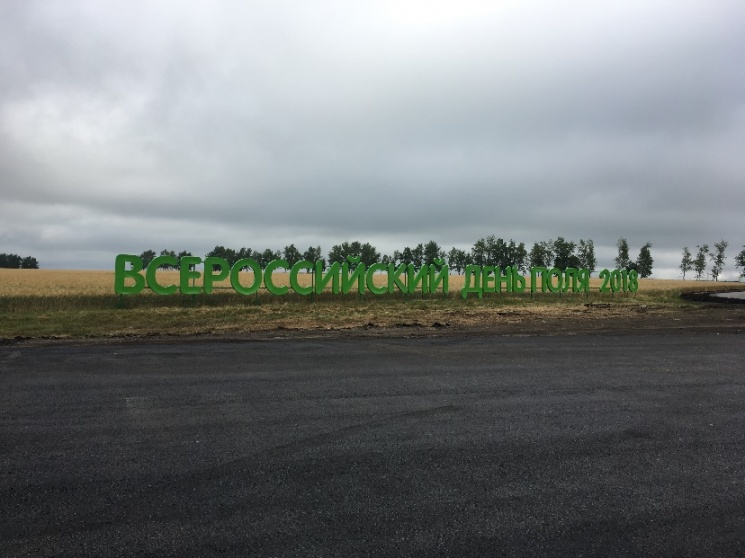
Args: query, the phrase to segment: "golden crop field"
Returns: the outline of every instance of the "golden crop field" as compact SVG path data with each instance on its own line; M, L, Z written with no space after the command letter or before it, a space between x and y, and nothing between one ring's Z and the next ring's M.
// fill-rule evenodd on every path
M486 294L481 300L471 294L466 301L459 295L465 278L457 274L449 277L449 294L371 295L360 296L355 292L348 295L276 296L263 289L255 295L246 296L236 293L227 281L216 285L213 294L157 296L147 289L140 294L117 296L114 292L114 271L10 270L0 268L0 339L50 338L54 339L207 334L240 334L281 330L351 330L410 327L421 328L505 328L509 332L547 328L551 331L565 331L567 323L587 327L606 327L610 323L635 323L642 316L645 321L663 318L665 323L681 323L681 319L700 320L702 315L696 306L681 300L679 296L684 291L742 290L743 284L649 279L639 281L638 293L599 293L600 279L591 279L591 293L544 293ZM178 284L179 274L175 270L158 272L159 284ZM288 285L289 274L274 273L274 283L279 286ZM299 281L306 286L310 284L311 275L301 273ZM246 272L240 281L245 286L252 282L251 273ZM377 286L386 284L387 274L375 277Z
M27 296L63 296L114 295L114 272L110 271L0 269L0 297ZM668 291L688 292L693 291L729 290L739 290L745 288L742 283L686 280L642 279L639 283L639 292ZM179 271L158 271L158 281L164 285L179 283ZM451 274L449 278L449 289L451 293L462 290L464 282L464 275ZM278 286L289 286L289 273L273 273L274 283ZM306 286L311 285L311 274L300 273L298 277L301 285ZM241 283L247 285L251 283L253 274L249 272L241 272ZM230 282L226 280L214 285L217 290L232 290ZM385 285L387 281L387 274L375 275L375 284L379 286ZM597 278L591 278L591 290L596 291L602 282ZM152 294L147 289L141 294Z

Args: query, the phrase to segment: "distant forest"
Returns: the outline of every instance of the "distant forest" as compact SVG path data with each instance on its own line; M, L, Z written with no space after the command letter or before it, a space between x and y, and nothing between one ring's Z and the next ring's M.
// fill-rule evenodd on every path
M16 254L8 254L2 253L0 256L0 268L21 269L39 269L39 263L35 257L22 257Z
M451 270L461 274L467 265L494 266L503 269L508 266L526 273L531 267L560 268L583 268L593 272L597 265L593 241L581 239L576 242L559 237L554 240L536 242L529 251L523 242L507 241L492 235L478 240L469 251L453 248L447 252L436 242L432 240L382 256L371 243L347 242L333 246L324 259L321 247L310 247L302 253L293 243L282 250L256 250L244 247L237 250L218 245L205 256L224 258L231 266L241 259L252 258L264 268L271 260L285 259L290 266L301 260L322 261L326 264L346 262L348 257L357 258L367 266L378 263L399 265L403 263L421 267L425 265L446 263ZM638 271L641 277L648 277L652 272L651 243L646 243L635 261L629 257L627 240L621 238L619 242L619 256L616 260L618 267ZM152 250L148 250L139 255L146 267L157 255L166 255L178 259L192 254L185 251L178 253L171 250L162 250L159 254Z

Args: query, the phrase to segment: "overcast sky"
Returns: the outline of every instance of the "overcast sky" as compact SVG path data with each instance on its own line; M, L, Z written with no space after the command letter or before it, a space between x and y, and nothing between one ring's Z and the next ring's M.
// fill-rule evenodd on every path
M115 254L170 249L203 255L217 245L261 249L321 245L324 253L341 241L369 241L384 253L433 239L445 247L470 248L477 239L491 234L527 243L557 238L594 240L600 267L612 267L617 238L626 236L634 259L643 243L651 241L655 277L678 277L682 247L729 240L725 278L737 277L733 259L745 241L745 2L720 0L540 1L398 0L369 2L276 0L272 1L2 1L0 10L0 251L36 256L44 268L113 269Z

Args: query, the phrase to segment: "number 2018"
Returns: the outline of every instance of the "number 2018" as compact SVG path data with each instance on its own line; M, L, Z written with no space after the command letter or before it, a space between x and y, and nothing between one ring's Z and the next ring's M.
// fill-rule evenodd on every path
M636 292L638 289L638 272L634 270L629 271L624 269L610 271L605 269L600 272L599 276L603 281L599 292Z

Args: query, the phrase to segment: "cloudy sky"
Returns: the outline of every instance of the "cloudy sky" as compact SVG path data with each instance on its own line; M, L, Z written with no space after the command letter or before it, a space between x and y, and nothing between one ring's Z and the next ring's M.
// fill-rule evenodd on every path
M7 1L0 3L0 251L36 256L44 268L113 269L115 254L166 248L203 255L217 245L279 249L293 242L301 250L320 244L324 252L342 241L370 241L384 253L433 239L445 247L469 248L479 238L489 235L531 243L559 237L594 240L600 267L612 267L617 238L627 237L634 258L645 241L652 242L656 277L677 277L682 247L729 240L726 278L735 278L734 257L745 242L745 3L740 0L632 0L620 2L532 0L226 1Z

